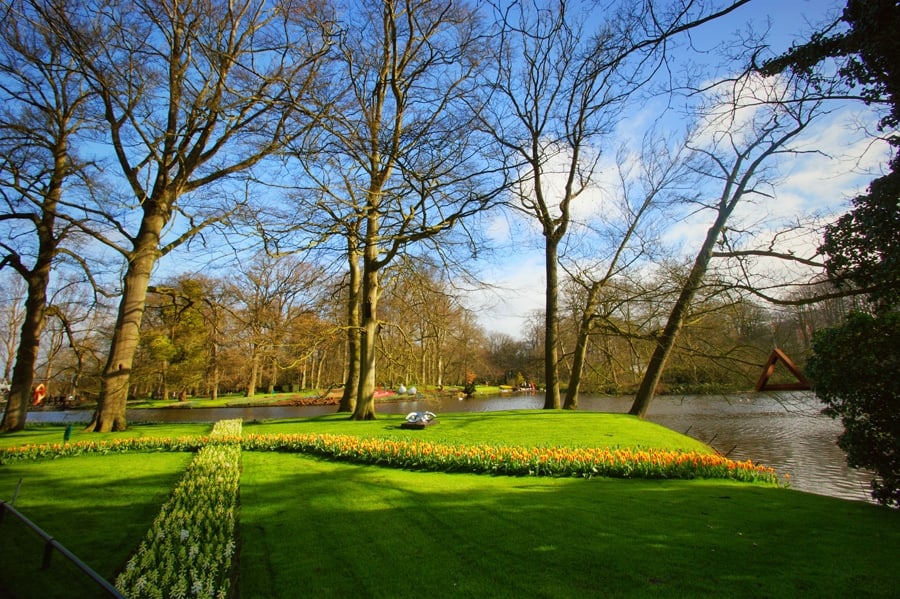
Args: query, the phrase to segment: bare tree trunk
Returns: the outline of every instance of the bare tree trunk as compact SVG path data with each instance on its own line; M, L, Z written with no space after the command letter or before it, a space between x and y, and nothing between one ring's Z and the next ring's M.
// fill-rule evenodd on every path
M161 379L161 388L162 392L161 395L164 400L168 400L170 397L170 393L168 383L168 360L162 360Z
M366 249L367 254L363 270L362 301L362 329L360 339L360 355L361 359L357 401L352 417L353 420L370 420L375 419L374 393L376 382L376 359L378 327L377 310L379 291L378 270L370 266L370 260L375 257L376 248L373 243L371 248Z
M27 286L24 280L17 274L12 274L8 283L4 281L10 301L7 306L5 327L9 334L4 340L5 360L3 367L3 378L11 381L18 345L18 337L12 333L16 330L21 330L22 323L24 318L24 306L19 306L18 299L20 292L22 300L27 297Z
M46 291L49 279L50 263L48 259L39 270L36 266L29 276L24 318L22 324L6 409L0 427L0 431L13 431L24 430L39 351L40 336L45 323Z
M86 429L98 432L121 431L127 429L126 410L130 378L135 352L140 339L140 328L146 304L147 291L152 270L158 258L160 233L168 217L161 212L156 203L145 206L145 213L123 281L123 290L108 357L102 376L99 402L93 420Z
M267 387L267 391L270 395L274 393L276 385L278 385L278 369L277 358L272 357L271 369L270 371L269 382Z
M41 211L39 221L35 223L38 242L37 253L33 267L28 271L15 253L3 261L11 266L24 278L26 285L25 312L22 323L7 405L0 427L0 431L24 430L39 351L40 339L46 320L47 294L52 266L60 241L55 235L56 211L62 196L62 188L68 161L67 143L63 139L55 147L53 168Z
M212 367L210 377L210 398L214 401L218 398L219 384L219 374L220 376L218 361L218 341L213 341L211 348L211 355Z
M555 237L547 236L546 241L545 254L547 285L546 283L545 344L545 383L546 387L544 409L560 409L560 389L558 367L559 323L558 304L558 259L557 252L558 242Z
M349 284L347 311L347 365L347 373L344 383L344 388L337 412L355 412L357 397L359 388L361 357L360 322L360 272L358 252L356 248L356 236L348 236L348 244Z
M643 418L653 398L665 366L691 307L691 303L703 280L712 257L716 242L738 201L734 199L721 208L714 223L709 229L703 244L696 257L689 275L673 307L663 331L659 337L629 414Z
M256 384L258 376L259 366L259 351L258 346L254 343L251 359L251 367L246 389L246 397L254 397L256 393Z
M578 399L583 371L589 340L593 327L593 314L596 308L597 297L602 286L602 282L594 282L590 288L578 330L572 366L564 403L564 409L576 410L578 406Z
M319 357L316 362L315 387L317 389L321 389L321 382L322 374L327 355L325 351L321 351Z

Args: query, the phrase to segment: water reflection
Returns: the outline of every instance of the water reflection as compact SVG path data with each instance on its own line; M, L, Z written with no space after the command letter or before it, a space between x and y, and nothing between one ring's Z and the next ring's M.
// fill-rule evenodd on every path
M705 442L736 460L748 460L773 467L779 475L790 474L792 489L855 500L869 501L869 475L846 467L844 454L835 444L841 429L840 423L820 414L821 405L809 391L726 395L682 396L666 396L655 398L648 411L647 419ZM315 416L334 412L334 406L288 407L284 406L187 409L129 409L128 418L130 422L164 422L183 421L212 422L227 418L241 418L247 421ZM415 399L378 403L377 412L388 414L403 414L413 411L429 410L438 414L450 412L484 412L515 409L540 409L545 401L542 395L516 394L463 400L452 397L437 399ZM580 410L626 413L631 405L631 397L582 397ZM28 417L31 422L80 422L89 420L90 412L31 412Z

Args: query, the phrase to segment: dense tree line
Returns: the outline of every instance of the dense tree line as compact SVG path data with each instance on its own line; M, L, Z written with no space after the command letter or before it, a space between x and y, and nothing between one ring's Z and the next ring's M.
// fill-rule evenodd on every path
M128 395L133 399L205 397L300 392L318 394L341 388L346 381L347 361L342 306L343 280L305 262L260 256L245 268L219 277L186 274L151 286ZM459 302L459 296L433 266L408 264L386 276L381 332L379 336L379 388L417 387L432 392L443 386L457 394L471 376L477 384L543 386L543 315L535 312L531 326L517 335L485 331L474 312ZM853 306L849 298L774 310L711 282L695 305L659 387L666 392L710 392L751 389L759 374L759 366L776 344L802 365L811 352L813 332L838 323ZM582 391L612 395L636 392L666 311L678 291L668 274L641 291L632 285L608 286L586 347ZM112 311L93 308L76 321L80 303L74 298L64 306L72 321L67 332L61 319L50 318L44 334L44 349L37 364L35 379L45 384L52 398L97 399L107 339L114 322ZM571 347L577 332L581 303L575 282L565 291L560 329L564 347ZM4 301L3 339L14 343L21 296ZM571 377L572 353L562 358L559 370L564 381Z

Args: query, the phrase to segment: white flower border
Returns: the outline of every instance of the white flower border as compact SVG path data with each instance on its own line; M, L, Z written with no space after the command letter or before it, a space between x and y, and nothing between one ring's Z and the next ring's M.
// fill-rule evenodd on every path
M129 598L176 599L191 597L215 599L225 599L228 593L231 567L235 549L236 516L240 473L242 419L216 422L211 434L212 438L225 437L234 442L208 444L200 449L185 471L185 475L175 488L171 497L164 505L140 546L116 581L116 587Z

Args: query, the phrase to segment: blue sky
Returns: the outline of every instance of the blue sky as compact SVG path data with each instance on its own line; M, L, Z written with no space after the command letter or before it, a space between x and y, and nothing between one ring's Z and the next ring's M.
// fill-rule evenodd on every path
M774 200L764 206L767 226L761 228L760 244L764 242L766 233L798 217L821 214L823 218L832 218L844 210L850 198L864 187L871 178L871 173L884 163L884 148L869 145L868 139L858 131L860 122L872 122L872 116L864 106L853 104L838 110L829 122L823 123L807 135L804 148L826 152L807 156L783 165ZM493 214L484 225L497 250L480 268L481 279L493 285L493 290L464 293L463 303L473 310L485 329L518 337L522 335L528 319L544 306L544 270L543 241L532 220ZM728 16L690 33L694 48L708 51L749 27L757 31L769 29L769 44L775 52L787 49L793 41L805 41L816 26L838 14L846 2L839 0L754 0ZM668 246L681 248L681 256L692 256L709 226L710 213L698 213L688 217L683 215L667 221L661 238ZM157 279L168 271L180 272L194 268L207 269L205 252L195 243L193 252L186 251L161 262L156 273ZM641 127L659 118L659 108L651 105L642 107L625 119L614 143L630 138L638 139ZM818 244L818 236L790 239L791 249L807 256ZM599 211L605 199L586 196L578 199L581 215ZM759 206L748 212L736 214L737 219L753 219L759 216ZM608 159L600 179L613 175L613 165ZM219 266L233 266L233 256L223 255ZM684 126L676 117L670 117L672 131ZM683 57L676 55L676 66Z

